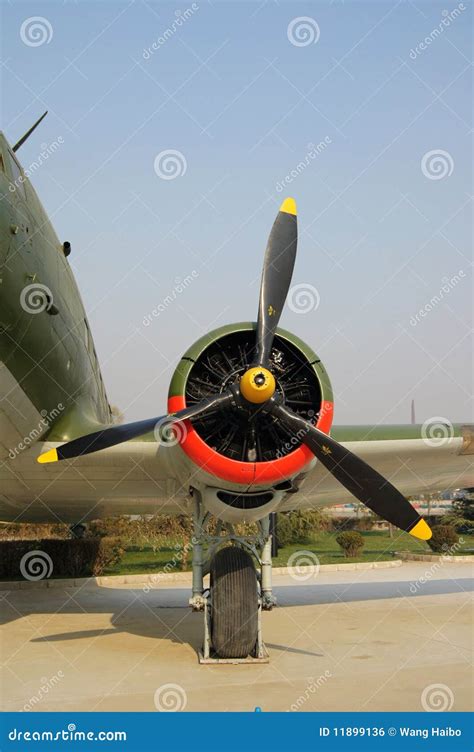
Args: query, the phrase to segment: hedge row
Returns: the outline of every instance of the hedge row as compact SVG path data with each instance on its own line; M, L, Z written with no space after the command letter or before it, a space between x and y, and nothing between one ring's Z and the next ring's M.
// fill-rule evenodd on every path
M106 568L120 561L124 551L119 538L107 538L55 539L0 541L0 580L19 580L24 579L33 581L50 578L100 576Z

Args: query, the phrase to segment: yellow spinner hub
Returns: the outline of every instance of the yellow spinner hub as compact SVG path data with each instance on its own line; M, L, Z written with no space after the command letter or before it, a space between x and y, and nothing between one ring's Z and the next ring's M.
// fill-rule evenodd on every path
M273 396L276 388L276 384L274 376L268 369L260 367L253 367L246 371L242 376L240 382L240 390L245 399L252 403L259 404L265 402Z

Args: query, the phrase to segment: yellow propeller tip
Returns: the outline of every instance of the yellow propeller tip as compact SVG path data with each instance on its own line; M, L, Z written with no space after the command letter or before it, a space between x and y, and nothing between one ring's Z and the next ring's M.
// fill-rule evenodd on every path
M283 202L280 207L280 211L297 216L297 212L296 203L294 199L288 196Z
M420 519L413 528L409 531L410 535L421 540L425 541L429 540L432 536L432 532L428 524L422 519Z
M58 454L56 449L52 449L40 455L37 458L37 462L41 464L51 463L58 461Z

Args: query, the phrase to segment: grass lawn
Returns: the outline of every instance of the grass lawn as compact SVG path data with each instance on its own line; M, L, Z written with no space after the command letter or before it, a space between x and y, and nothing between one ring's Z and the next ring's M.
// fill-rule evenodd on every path
M362 532L365 543L361 557L346 559L335 539L337 533L322 533L316 536L310 543L290 545L280 549L278 556L273 562L274 566L286 566L290 555L295 552L303 550L312 552L316 554L321 564L365 562L379 560L388 560L392 558L394 553L400 551L411 551L417 553L433 553L426 543L417 540L408 534L396 531L392 539L387 532ZM155 552L150 548L145 548L141 550L127 550L120 563L105 571L108 575L153 573L164 569L168 572L183 571L179 554L174 547L160 549ZM474 536L463 535L464 544L455 552L458 554L471 553L474 546ZM189 553L187 565L183 568L187 571L191 569L191 553Z

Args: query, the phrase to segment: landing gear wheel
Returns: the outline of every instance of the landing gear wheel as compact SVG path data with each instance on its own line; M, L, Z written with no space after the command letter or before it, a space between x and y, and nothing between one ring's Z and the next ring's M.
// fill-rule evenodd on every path
M258 635L258 603L257 578L253 560L249 553L236 546L228 546L219 550L212 559L210 571L211 601L211 636L213 648L220 658L244 658L254 653Z

